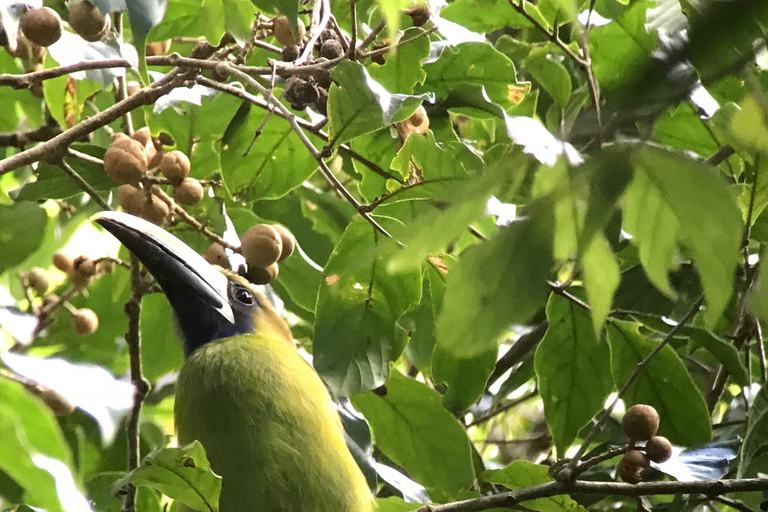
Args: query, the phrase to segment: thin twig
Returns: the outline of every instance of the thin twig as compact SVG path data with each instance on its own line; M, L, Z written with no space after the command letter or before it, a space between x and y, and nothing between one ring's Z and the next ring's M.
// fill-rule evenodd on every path
M356 7L357 3L357 0L350 0L349 5L350 3L351 43L349 46L348 53L349 59L353 61L356 60L357 30L357 11Z
M479 424L487 422L496 416L529 400L538 395L538 390L534 388L534 390L517 398L508 400L500 403L490 409L484 413L472 419L466 426L469 427L475 426Z
M112 209L106 201L98 195L98 194L85 179L80 176L73 168L62 159L58 162L58 166L84 191L100 206L105 210L110 210Z
M761 324L759 319L755 319L756 332L757 344L757 351L761 374L761 383L764 384L768 381L768 373L766 369L766 357L763 334Z
M508 0L510 5L540 31L551 41L556 45L572 60L578 65L584 69L588 66L588 63L581 57L577 55L559 38L557 33L551 32L525 9L525 0L520 0L519 3L514 0Z
M314 0L314 4L312 20L312 24L310 30L310 37L302 53L295 63L300 65L308 61L312 54L315 45L330 19L331 9L329 0Z

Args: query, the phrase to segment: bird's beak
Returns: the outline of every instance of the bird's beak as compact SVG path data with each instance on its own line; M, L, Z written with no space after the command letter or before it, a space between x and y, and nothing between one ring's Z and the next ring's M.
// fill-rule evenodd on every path
M126 213L109 211L96 214L91 219L111 233L146 266L147 270L153 275L166 294L176 314L185 337L189 341L188 331L200 335L223 323L233 325L235 321L234 313L228 297L228 278L209 263L200 255L180 240L163 229L138 217Z

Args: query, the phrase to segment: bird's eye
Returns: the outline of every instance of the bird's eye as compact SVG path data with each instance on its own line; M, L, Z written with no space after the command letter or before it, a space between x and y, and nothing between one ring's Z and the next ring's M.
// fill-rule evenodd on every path
M244 305L248 306L252 306L255 302L253 294L248 290L241 286L237 286L234 292L234 295L237 301Z

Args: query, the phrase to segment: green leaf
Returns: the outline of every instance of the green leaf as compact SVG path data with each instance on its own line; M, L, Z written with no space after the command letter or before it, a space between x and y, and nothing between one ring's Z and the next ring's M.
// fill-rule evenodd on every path
M749 377L745 368L741 361L740 354L733 344L720 338L713 333L704 329L693 327L685 327L678 331L682 334L687 335L692 343L705 349L720 362L731 377L741 386L749 386Z
M379 65L374 63L367 68L371 78L383 86L386 90L406 94L412 94L415 85L423 83L426 76L422 66L421 61L427 58L430 52L430 43L428 38L423 37L410 43L397 48L393 53L388 54L385 64ZM406 30L400 40L408 40L415 37L424 32L421 28L412 27Z
M51 410L17 383L0 377L0 469L9 475L25 490L25 503L53 512L64 512L65 508L59 498L57 485L75 487L70 472L71 456L58 423ZM82 496L72 495L68 510L87 511L87 505ZM68 474L69 482L65 482Z
M513 462L503 469L497 470L488 470L482 473L481 477L483 481L504 486L512 490L517 490L547 483L553 481L548 473L549 467L525 461L519 460ZM586 512L586 509L569 496L565 495L560 495L521 502L526 507L541 512Z
M438 346L457 357L472 358L496 347L498 336L511 324L528 320L531 315L544 306L549 289L547 283L552 262L552 241L553 223L551 210L547 204L538 204L533 206L529 219L519 220L502 229L491 239L479 245L471 247L462 254L456 268L449 274L444 307L437 323Z
M363 134L376 130L407 118L413 113L422 101L430 99L432 94L422 94L418 96L403 94L392 94L370 76L365 68L359 63L345 60L338 64L332 74L335 83L330 88L328 101L329 135L336 146Z
M9 206L0 205L0 245L3 249L0 253L0 273L22 262L41 246L48 221L48 217L44 208L35 203L25 201Z
M623 399L627 407L640 403L651 405L658 411L661 418L659 434L669 438L671 442L685 446L692 446L711 441L711 430L708 410L702 394L696 386L681 359L671 346L666 345L648 364L629 388ZM640 324L628 322L612 321L607 327L611 356L611 368L616 387L621 388L635 369L636 365L646 357L656 346L658 342L647 338L638 331Z
M448 386L443 398L443 405L449 410L456 413L465 411L479 399L485 389L488 379L493 372L497 358L498 350L494 347L473 357L456 357L454 353L444 349L441 345L436 345L432 355L432 366L433 376L436 383L444 383Z
M570 76L564 65L558 61L556 56L549 55L543 52L533 51L528 58L523 61L523 69L533 77L555 101L562 110L567 106L571 96L572 88Z
M177 448L164 447L154 451L146 456L139 467L126 475L123 481L129 481L137 486L144 486L156 489L172 499L182 502L195 510L217 512L219 508L219 497L221 490L222 479L212 472L203 447L200 442L196 441L188 445Z
M223 7L226 30L241 45L245 43L251 34L251 23L255 11L253 3L249 0L223 0Z
M588 300L591 307L591 315L595 332L600 332L611 309L613 297L618 287L620 280L620 272L616 257L604 235L599 233L594 235L580 256L580 260L583 271L583 278Z
M406 512L420 508L424 504L418 503L411 503L405 502L401 497L394 496L383 498L376 498L376 510L379 512Z
M610 356L607 344L596 336L589 313L565 298L552 293L547 306L547 318L549 325L545 335L536 351L534 364L547 422L557 449L558 456L563 456L579 432L602 407L613 386L610 367Z
M157 381L162 376L179 370L183 361L182 344L178 337L174 314L167 299L164 294L156 293L147 295L142 298L142 311L140 319L140 328L144 341L141 346L143 371L144 376L153 383ZM165 336L157 336L156 333L165 333Z
M742 221L734 196L716 170L701 163L666 150L649 147L645 147L634 154L633 161L637 172L638 189L633 193L645 198L645 210L637 209L632 213L632 225L642 229L643 234L638 242L641 247L641 262L650 262L655 270L648 273L652 281L664 291L671 291L666 280L666 270L670 268L672 255L671 244L673 237L679 237L691 251L707 301L705 318L711 323L720 317L731 295L735 269L740 257L739 250L741 239ZM653 254L649 247L650 243L660 249L661 255Z
M244 155L267 114L265 110L253 108L249 103L243 103L224 133L220 161L223 181L231 193L235 195L243 194L250 199L279 198L300 185L314 173L318 164L287 122L280 120L268 122L256 140L248 155Z
M351 398L353 404L366 418L370 424L376 444L386 456L405 469L411 477L427 487L433 499L448 498L471 485L475 477L469 440L464 429L452 414L441 405L439 394L422 383L406 377L396 371L391 374L384 397L369 393Z
M389 371L389 363L398 357L404 347L404 333L396 324L401 315L420 301L421 279L419 270L393 274L388 271L386 261L379 255L367 259L365 264L360 263L361 255L376 252L381 238L365 220L357 219L349 225L325 267L323 274L325 281L321 286L317 302L314 344L314 366L335 396L349 396L376 388L385 382Z
M743 478L748 474L753 472L750 467L758 458L762 458L768 451L765 441L768 435L768 386L763 386L755 397L754 402L749 412L747 427L743 442L741 447L738 468L738 478Z
M458 24L472 31L485 34L504 28L528 28L533 26L525 17L517 12L507 1L485 0L457 0L440 9L440 17ZM537 5L525 1L525 10L544 27L550 28L550 23L541 15Z
M389 40L393 45L395 40L396 42L398 32L400 28L400 20L402 11L404 10L412 4L412 0L377 0L376 2L384 16L387 26L387 31Z

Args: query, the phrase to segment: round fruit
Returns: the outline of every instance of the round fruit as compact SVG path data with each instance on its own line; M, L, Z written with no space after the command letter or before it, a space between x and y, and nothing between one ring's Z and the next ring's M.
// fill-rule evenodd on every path
M655 435L658 430L659 424L659 416L657 412L653 407L643 404L636 404L627 410L622 421L622 427L627 436L632 440L637 441L646 441Z
M241 252L245 259L249 268L256 267L265 268L278 261L282 253L282 240L280 234L273 226L264 224L257 224L248 229L241 239Z
M291 29L288 18L284 16L280 16L273 20L273 32L276 39L284 46L296 46L300 44L305 32L305 28L302 23L298 23L298 33L294 33Z
M135 140L141 144L145 147L152 143L152 139L151 132L149 127L143 127L133 133L130 137Z
M322 46L326 41L331 40L338 40L339 38L338 34L331 28L325 28L320 34L317 41L317 46Z
M326 67L322 67L313 72L312 77L320 88L328 89L332 83L331 72L330 68ZM313 62L313 64L322 64L329 61L324 57L320 57Z
M76 310L73 314L72 325L75 332L80 335L89 335L93 333L98 329L99 321L98 317L94 311L90 309L85 308Z
M96 266L93 260L83 255L76 257L73 263L73 273L77 275L80 281L86 281L96 274Z
M146 56L157 56L164 55L170 50L171 44L171 40L169 39L164 41L156 42L146 45Z
M157 196L153 194L148 199L145 195L143 204L142 202L139 216L157 225L163 225L168 221L170 210L168 204Z
M313 103L318 112L324 115L327 115L327 110L328 94L327 90L323 88L318 88L318 99Z
M413 26L420 27L424 25L429 19L431 15L430 7L426 4L424 5L416 6L406 11L406 14L410 16L412 20Z
M288 62L292 62L296 60L300 55L300 47L293 45L285 46L282 50L282 61Z
M295 110L303 110L306 105L313 103L319 98L319 94L315 84L309 82L309 81L299 78L292 82L292 83L285 93L285 98Z
M111 28L111 21L110 17L105 15L100 9L87 0L82 0L71 5L69 13L69 24L77 34L87 41L92 42L98 41L104 38Z
M34 290L41 297L47 290L49 286L49 283L46 271L36 266L27 273L27 280L28 286Z
M258 284L268 284L276 278L279 272L279 267L277 263L273 263L265 268L249 266L246 276L251 283Z
M278 232L282 242L282 250L278 262L283 261L291 255L295 249L296 245L296 240L292 233L288 229L281 225L275 225L271 226Z
M142 191L131 185L126 184L118 186L117 190L117 198L118 204L122 207L124 211L131 214L138 215L141 209L141 205L143 201L143 195Z
M642 479L641 477L642 469L637 466L628 463L626 459L622 458L617 466L617 472L622 480L628 483L635 484L639 483Z
M344 55L344 50L341 44L338 40L333 39L329 39L323 43L320 49L320 56L330 60L338 58Z
M54 303L55 304L59 301L59 297L57 295L53 294L49 294L44 297L43 296L42 304L42 308L46 310L48 310L53 307Z
M173 197L176 202L183 205L190 206L199 202L204 197L204 190L202 184L197 179L191 178L184 178L179 185L174 188Z
M205 254L204 257L209 263L213 265L217 265L223 268L229 268L229 261L224 247L217 243L214 243L210 245Z
M159 164L159 170L166 178L173 182L180 183L183 179L187 177L190 171L190 162L187 156L182 151L171 151L164 154Z
M129 137L125 136L115 138L108 148L104 156L104 165L105 171L116 183L126 183L138 181L145 173L148 167L148 159L144 148L139 142Z
M407 138L411 133L421 134L425 133L429 128L429 119L423 106L419 106L415 112L406 120L396 124L396 128L402 139Z
M666 438L662 436L653 436L647 443L645 447L645 452L650 460L657 463L664 463L672 457L673 451L671 442Z
M54 254L52 258L52 262L55 267L62 272L67 273L72 269L73 262L71 258L62 252L59 251Z
M62 31L62 21L57 12L47 6L35 9L29 9L22 14L20 21L20 27L25 36L32 42L41 46L48 46L56 42L61 37Z

